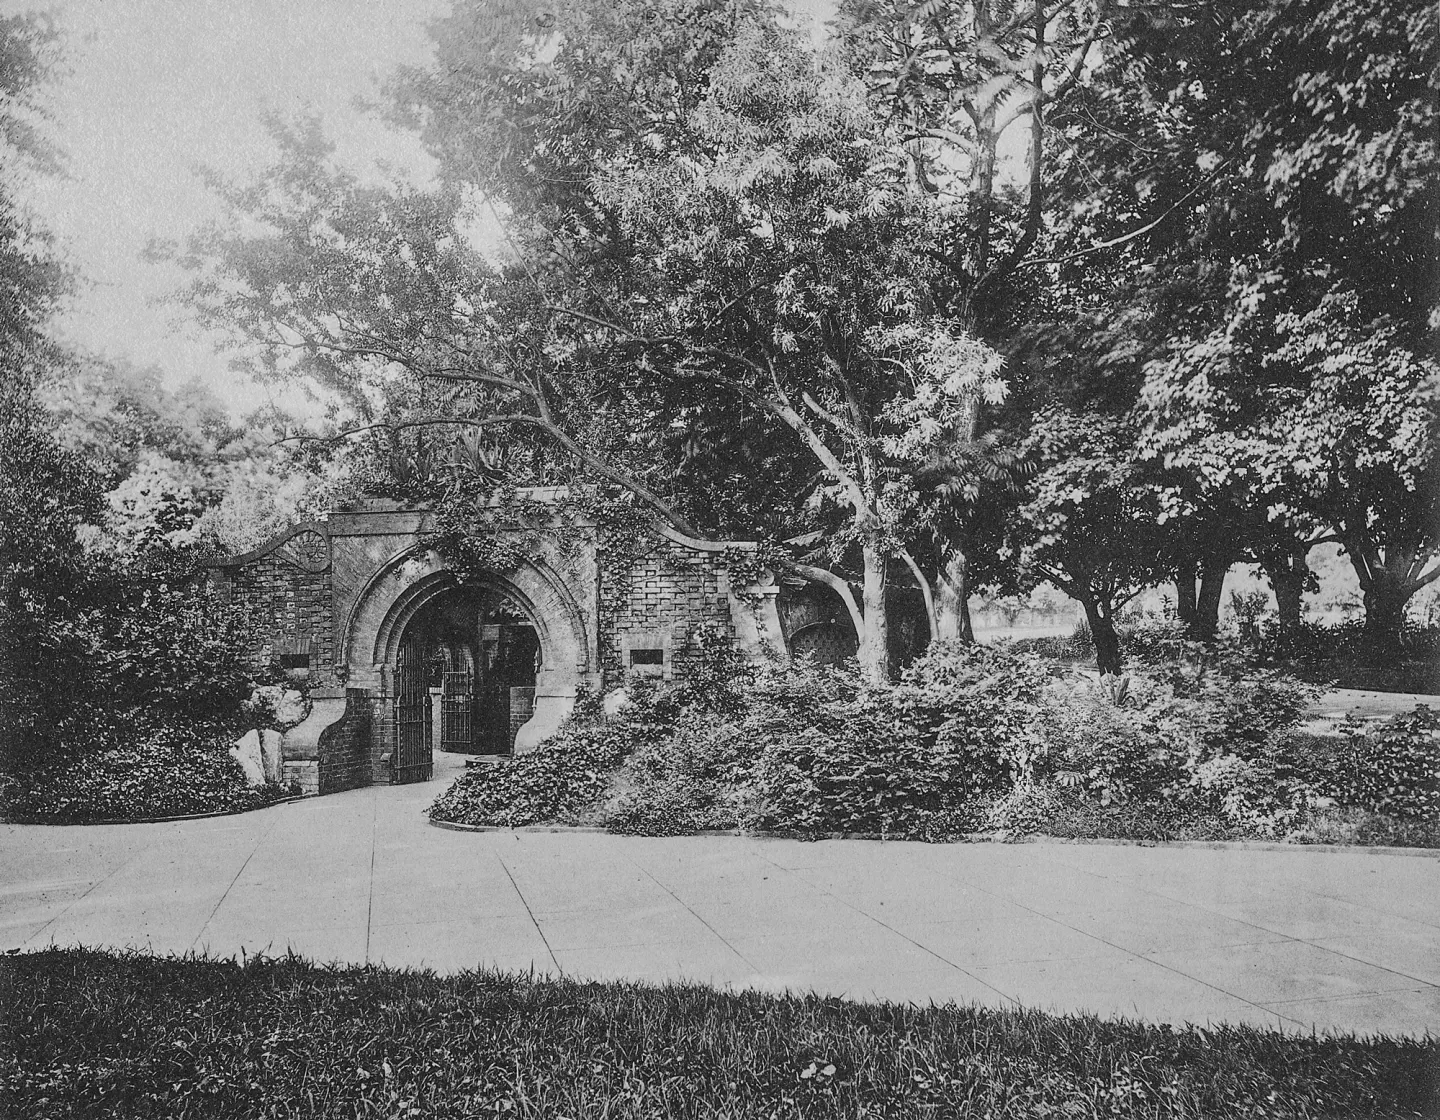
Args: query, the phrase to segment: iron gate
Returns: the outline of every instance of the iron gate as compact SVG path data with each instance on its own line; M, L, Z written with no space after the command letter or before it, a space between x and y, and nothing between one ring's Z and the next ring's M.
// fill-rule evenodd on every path
M467 672L446 672L443 677L441 709L441 750L468 753L473 750L474 738L474 713L475 703L472 674Z
M396 692L395 705L396 746L391 758L392 780L398 784L428 780L433 774L432 740L433 717L423 652L418 646L406 642L398 652L395 677Z

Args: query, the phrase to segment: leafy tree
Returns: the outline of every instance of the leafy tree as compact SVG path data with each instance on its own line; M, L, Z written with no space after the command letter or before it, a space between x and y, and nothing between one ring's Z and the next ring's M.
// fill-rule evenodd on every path
M942 0L918 4L905 0L843 0L836 25L851 67L864 76L873 98L897 124L912 189L934 199L929 249L942 268L936 298L968 329L995 343L1006 337L1036 293L1032 270L1047 239L1047 210L1054 202L1049 182L1065 141L1048 120L1074 94L1092 52L1111 36L1113 13L1107 4L1093 0L1063 0L1026 4L1003 0ZM1013 175L1014 144L1008 157L1002 146L1012 126L1025 129L1023 178Z
M172 546L202 545L243 552L282 528L300 513L308 489L330 492L338 481L330 463L302 461L305 457L275 443L286 422L284 416L257 414L237 426L216 397L198 380L167 388L159 371L92 355L65 355L55 359L38 382L38 397L48 410L57 438L100 473L108 492L103 542L113 551L129 554L159 542Z
M1162 520L1158 492L1132 454L1135 432L1122 422L1106 416L1049 409L1037 416L1024 450L1043 466L1031 483L1014 525L1008 550L1030 582L1048 581L1081 604L1091 630L1101 674L1118 674L1122 658L1114 623L1119 610L1141 591L1159 581L1165 575L1167 536Z
M1121 417L1136 408L1141 454L1151 463L1173 538L1168 547L1182 605L1197 600L1197 628L1209 630L1223 570L1240 557L1262 563L1273 581L1287 624L1297 624L1310 546L1340 534L1340 509L1317 499L1328 486L1310 467L1315 446L1289 438L1301 416L1286 409L1306 394L1331 401L1344 363L1355 362L1355 393L1395 400L1420 384L1413 371L1431 349L1436 250L1433 8L1406 0L1363 11L1336 1L1138 7L1128 10L1067 99L1047 116L1063 155L1055 163L1053 207L1049 258L1056 282L1009 349L1012 367L1029 375L1012 396L1018 404L1038 408L1051 399ZM1377 517L1377 505L1416 500L1409 523L1424 523L1424 488L1410 485L1427 471L1426 439L1386 439L1342 406L1328 425L1307 429L1305 438L1338 439L1338 461L1363 445L1370 466L1389 454L1386 470L1335 468L1330 477L1379 489L1354 501L1370 520L1369 570L1399 564L1382 585L1407 588L1423 577L1426 548L1395 516ZM1388 375L1363 354L1361 334L1372 329L1399 353ZM1411 425L1425 426L1424 408L1407 413ZM1316 332L1308 346L1296 331L1301 322Z
M133 466L146 445L179 436L152 432L141 441L115 437L139 416L96 397L87 418L95 427L75 426L75 415L51 412L56 387L81 365L47 337L48 321L70 277L53 259L50 238L32 223L15 199L18 175L55 170L59 160L44 138L39 92L56 48L49 24L31 17L2 17L0 21L0 145L4 150L4 178L0 187L0 521L0 767L12 772L40 766L58 754L107 746L134 729L162 722L183 727L222 711L233 717L249 688L239 663L238 621L189 581L194 570L164 550L151 550L124 567L98 547L107 512L107 491ZM93 456L100 446L75 437L105 431L105 456Z
M1268 571L1287 628L1298 626L1302 593L1311 582L1305 554L1323 540L1342 540L1367 591L1368 629L1380 646L1392 648L1406 599L1425 583L1437 545L1430 475L1437 418L1429 390L1437 237L1434 82L1435 13L1429 5L1401 2L1363 13L1341 3L1277 3L1212 9L1207 64L1187 85L1171 87L1179 102L1200 102L1175 133L1183 141L1155 162L1160 176L1185 175L1197 152L1224 171L1213 188L1200 183L1203 220L1171 223L1189 237L1162 250L1156 275L1173 302L1152 321L1148 336L1159 340L1141 398L1149 452L1182 476L1201 504L1230 511L1216 525ZM1153 277L1141 289L1160 292Z
M5 408L16 407L34 377L36 352L45 345L44 326L70 279L54 255L51 235L31 218L18 200L16 190L25 176L59 170L59 156L45 134L45 112L40 92L56 60L57 47L53 25L45 18L33 15L0 16L0 186L0 370Z
M32 222L17 200L18 175L56 168L56 155L43 135L39 91L53 61L54 35L48 24L33 17L0 17L0 137L5 173L0 185L0 678L6 682L0 700L0 761L7 763L34 756L64 712L64 695L55 683L84 678L88 645L84 631L86 575L77 529L98 518L101 490L93 472L54 441L46 414L35 399L34 385L54 353L43 331L68 278L52 256L49 236Z
M20 407L0 414L0 634L0 678L6 682L0 704L0 759L9 764L36 757L51 745L77 690L90 677L92 580L76 534L100 519L103 506L99 479L78 457L61 448L45 429L44 416L32 407Z
M677 481L695 480L694 462L677 479L669 433L703 422L740 423L752 454L780 435L792 446L784 466L809 465L782 483L790 508L769 523L829 531L823 556L791 558L791 569L832 587L852 612L870 674L886 673L886 582L897 558L930 596L932 579L907 552L921 504L915 476L944 444L968 434L976 397L1000 395L999 358L935 311L929 293L937 267L912 243L920 201L906 192L900 160L859 86L842 73L818 70L800 42L757 14L734 25L706 6L692 6L693 23L648 27L644 8L568 9L554 40L521 42L515 55L486 55L487 43L447 41L440 71L406 88L435 114L426 134L448 170L493 193L506 205L524 263L497 271L455 233L466 206L459 186L428 194L367 188L323 168L324 148L313 135L291 135L284 169L266 187L230 192L232 202L277 231L263 237L216 235L192 247L191 262L204 273L192 293L213 316L261 342L269 369L326 378L360 400L378 386L390 408L408 383L410 401L363 426L393 434L443 428L539 437L522 456L534 472L561 453L594 477L624 486L677 528L697 533ZM478 139L495 135L506 142L497 164L476 167ZM709 439L723 453L737 441Z

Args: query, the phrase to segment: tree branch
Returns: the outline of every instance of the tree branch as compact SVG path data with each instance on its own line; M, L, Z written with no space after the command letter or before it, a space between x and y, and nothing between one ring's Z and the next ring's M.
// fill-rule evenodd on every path
M938 615L932 590L929 582L908 550L902 548L896 552L910 569L921 591L926 611L931 642L936 640L939 634Z
M781 566L815 583L820 583L834 590L847 608L858 640L864 636L864 618L862 610L855 600L853 591L847 582L834 574L822 568L797 562L782 557L778 562Z
M427 427L450 426L465 426L481 430L509 425L526 426L542 431L568 452L609 481L629 491L662 517L670 525L687 536L703 539L703 535L670 505L632 477L611 467L601 459L585 449L548 419L524 414L502 414L493 416L471 418L425 417L407 421L380 422L349 428L332 436L298 436L286 437L276 443L299 440L334 444L355 435L374 430L400 431Z
M1066 263L1136 240L1158 227L1202 189L1214 180L1222 169L1231 161L1226 160L1208 177L1196 186L1153 221L1140 228L1112 239L1066 255L1050 258L1035 258L1017 263L1016 269L1045 265Z

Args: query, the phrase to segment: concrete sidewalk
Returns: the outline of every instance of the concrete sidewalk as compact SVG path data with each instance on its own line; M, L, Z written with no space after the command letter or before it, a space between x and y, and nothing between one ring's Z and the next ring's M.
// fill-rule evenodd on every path
M587 978L688 979L763 990L810 989L864 1000L955 1001L1122 1015L1179 1024L1230 1022L1396 1034L1440 1034L1440 860L1427 856L1053 844L939 846L851 841L810 843L736 838L641 839L592 834L461 833L429 827L422 810L444 786L444 774L421 786L372 788L226 818L155 825L71 827L0 826L0 950L74 944L143 947L159 952L297 952L317 960L458 969L484 964Z

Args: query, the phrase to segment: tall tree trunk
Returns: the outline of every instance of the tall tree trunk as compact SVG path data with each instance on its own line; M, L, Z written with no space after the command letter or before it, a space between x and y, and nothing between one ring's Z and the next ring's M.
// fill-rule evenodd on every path
M1279 629L1282 636L1290 637L1298 633L1301 625L1303 612L1303 598L1309 578L1310 571L1304 552L1278 552L1262 558L1261 565L1276 597Z
M1091 596L1079 599L1084 609L1096 651L1097 667L1102 675L1119 675L1122 666L1119 638L1114 627L1112 613L1105 609Z
M1188 628L1192 628L1196 617L1197 595L1195 568L1191 565L1185 565L1178 571L1175 584L1176 592L1176 618Z
M888 558L868 542L863 549L863 585L862 596L863 626L857 656L863 676L874 684L889 681L888 626L885 600Z
M1383 568L1373 568L1368 587L1363 587L1363 602L1365 610L1364 637L1370 656L1378 662L1397 662L1402 655L1401 640L1407 604L1416 589Z
M943 567L936 577L937 638L973 642L974 638L968 606L967 560L964 554L958 550L951 550L948 554Z
M1230 565L1228 560L1208 558L1202 562L1199 591L1197 595L1194 618L1190 624L1193 635L1202 641L1209 642L1214 641L1219 625L1219 613L1224 584Z
M1369 657L1377 663L1398 661L1402 655L1401 640L1408 600L1436 577L1437 572L1423 573L1425 557L1417 550L1408 552L1393 546L1383 551L1362 541L1345 540L1344 544L1362 591L1365 612L1364 639Z

